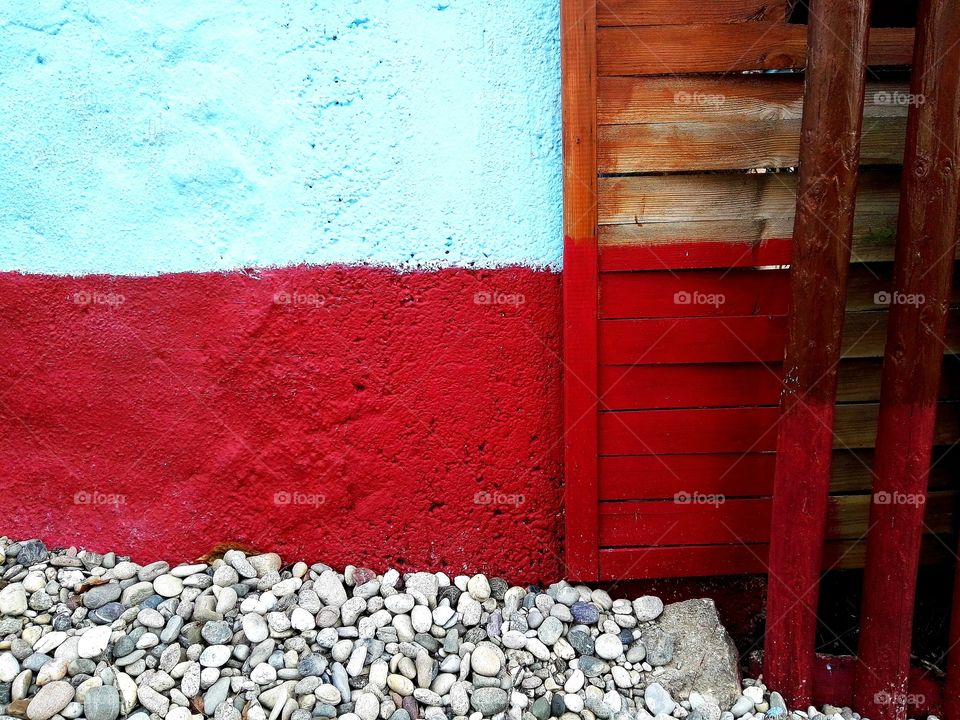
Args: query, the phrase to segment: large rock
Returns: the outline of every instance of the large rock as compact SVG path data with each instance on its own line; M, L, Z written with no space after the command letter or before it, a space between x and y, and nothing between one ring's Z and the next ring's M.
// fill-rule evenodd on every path
M667 605L656 624L675 640L672 660L655 679L675 698L686 699L693 690L725 708L729 708L740 698L741 690L738 653L732 640L720 621L713 601L708 599L696 599Z

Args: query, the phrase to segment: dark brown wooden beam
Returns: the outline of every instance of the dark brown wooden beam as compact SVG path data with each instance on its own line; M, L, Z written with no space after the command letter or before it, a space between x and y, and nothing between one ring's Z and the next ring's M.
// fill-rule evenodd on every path
M819 576L825 535L836 391L858 175L870 6L869 0L820 0L811 2L794 237L795 249L791 271L791 300L773 499L764 666L767 685L778 688L792 706L807 706L811 698Z
M862 613L856 692L857 708L875 720L903 720L915 710L907 707L909 662L917 575L945 335L956 249L960 182L960 0L920 0L897 233L893 290L883 369Z

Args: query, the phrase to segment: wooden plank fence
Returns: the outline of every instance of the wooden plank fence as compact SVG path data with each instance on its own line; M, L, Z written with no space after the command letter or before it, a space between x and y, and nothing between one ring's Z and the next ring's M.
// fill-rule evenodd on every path
M948 452L960 439L960 297L953 282L956 222L936 222L950 208L957 165L948 165L954 135L934 153L917 129L956 121L956 53L946 40L959 4L954 0L921 1L915 51L913 28L874 27L865 38L868 2L813 0L809 25L793 23L783 0L561 0L564 128L566 546L568 573L584 581L767 572L770 576L771 622L765 655L767 676L800 704L818 691L813 679L824 678L813 654L817 583L821 569L861 568L893 547L908 561L866 582L898 582L897 607L912 608L916 563L952 562L958 460ZM881 680L856 679L859 709L874 718L905 718L903 704L880 707L874 698L905 694L909 622L893 652L869 650L871 631L865 629L866 663ZM895 429L912 410L891 411L891 351L914 373L924 366L920 395L926 414L909 440L887 444L883 422ZM785 366L799 409L815 407L798 429L780 420ZM926 501L921 507L880 506L872 497L922 487ZM867 604L863 615L884 633L891 616ZM797 549L804 549L803 569L786 584L774 580L787 567L795 573ZM909 237L931 238L934 256L910 250ZM908 214L898 213L902 192L921 199ZM906 468L891 461L905 444L915 449ZM903 300L928 291L937 309ZM942 171L916 166L921 155ZM914 102L918 93L935 99L933 105ZM931 47L939 47L942 62L930 61ZM953 637L960 642L960 620L954 619ZM911 65L930 68L919 80ZM913 271L900 259L914 252Z

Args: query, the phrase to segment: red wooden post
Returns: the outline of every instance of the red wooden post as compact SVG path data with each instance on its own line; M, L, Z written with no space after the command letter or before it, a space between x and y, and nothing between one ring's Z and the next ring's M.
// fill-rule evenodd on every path
M598 283L596 117L596 0L563 0L561 6L562 109L564 154L564 388L566 563L568 575L583 580L596 579L599 571L597 465L597 344L598 340L597 301Z
M791 284L791 305L785 361L785 373L774 482L764 666L767 685L779 689L791 704L805 707L811 699L819 576L821 569L830 474L836 382L849 266L858 173L870 0L822 0L811 3L803 113Z
M910 710L906 705L913 609L926 496L955 255L960 187L960 4L957 0L922 0L919 9L900 200L893 290L884 361L864 588L855 697L858 709L875 720L904 720Z

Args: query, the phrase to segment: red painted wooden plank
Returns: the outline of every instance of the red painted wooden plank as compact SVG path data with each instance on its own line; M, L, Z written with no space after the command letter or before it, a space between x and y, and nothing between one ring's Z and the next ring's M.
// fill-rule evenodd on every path
M724 495L683 490L670 499L626 502L606 502L600 504L600 546L605 548L668 545L752 544L769 542L771 530L771 501L770 497L754 498L728 498ZM868 526L870 495L844 495L829 497L826 540L859 540ZM952 529L951 518L955 493L951 491L931 493L929 504L922 508L931 531L946 533Z
M721 494L697 493L692 490L682 490L671 499L624 502L605 502L600 505L600 547L629 547L663 545L753 544L769 542L771 530L771 498L728 498ZM829 497L825 539L859 541L868 528L870 495L843 495ZM930 531L944 534L952 530L952 511L956 494L952 491L931 493L929 502L923 509Z
M758 270L753 268L740 270L714 270L671 272L623 273L603 273L600 282L600 317L605 318L625 318L775 315L786 314L788 297L788 270Z
M619 410L778 405L780 396L782 366L777 363L726 363L720 364L643 365L629 366L604 366L599 369L599 386L602 410ZM848 358L840 361L837 397L838 402L877 402L880 398L881 358ZM945 355L939 397L945 400L960 400L960 362L954 355Z
M598 571L597 512L597 306L598 268L596 190L596 0L562 0L561 7L562 114L564 155L564 385L565 539L566 574L582 580L595 579Z
M635 502L602 503L600 507L600 543L603 548L667 545L704 545L721 544L732 545L768 542L770 537L770 498L726 499L722 496L681 491L671 500Z
M775 456L771 453L727 454L619 456L601 457L599 461L599 494L601 500L617 500L671 498L680 491L708 494L722 494L728 497L769 495L771 491Z
M679 491L721 494L730 497L768 496L772 494L775 455L771 453L702 454L611 456L599 458L599 496L602 501L672 498ZM873 449L834 450L832 464L831 493L869 493L871 489ZM932 491L951 488L958 473L959 454L950 452L949 446L936 448L930 483Z
M650 410L627 412L605 412L600 414L600 431L599 450L602 455L633 455L638 454L755 452L772 451L776 449L776 427L780 411L775 407L750 407L667 410Z
M605 365L774 362L782 361L787 321L786 316L752 316L748 317L622 319L600 321L600 364ZM842 342L843 358L872 358L882 356L886 327L887 311L848 313ZM960 353L960 313L951 313L948 323L944 353Z
M621 365L667 363L685 363L779 361L783 358L786 319L782 316L751 316L747 317L616 320L604 320L600 322L600 362L605 365Z
M640 548L624 548L604 549L600 550L600 580L616 581L626 579L661 579L679 577L701 577L740 574L760 574L766 571L767 544L760 544L746 547L741 545L684 546L681 547L655 546Z
M779 365L766 365L759 363L703 365L696 364L666 365L609 366L600 368L599 384L602 408L612 410L624 410L628 409L774 405L778 404L781 386Z
M759 243L707 242L676 242L640 245L626 244L602 244L600 248L600 271L658 270L694 268L724 268L785 265L790 263L792 242L790 238L767 239Z
M774 484L773 516L784 520L771 542L765 648L766 681L779 689L790 704L803 707L810 702L819 576L822 561L829 484L837 364L840 354L857 185L870 9L870 0L813 1L809 23L796 216L793 235L795 250L791 272L791 309L785 364L785 387Z
M745 545L687 546L670 546L600 549L600 580L659 579L675 577L707 577L721 575L766 573L768 566L768 544ZM863 567L862 543L844 540L827 542L824 548L823 569L846 569ZM924 546L925 562L941 564L949 559L939 540L933 539ZM819 702L837 702L838 696L825 695Z
M919 6L911 94L924 100L909 107L893 286L903 297L923 298L922 302L891 305L883 372L874 482L875 499L897 493L907 501L872 505L858 652L862 662L856 677L856 702L874 720L903 720L914 711L906 707L914 602L928 478L936 418L944 342L956 249L960 187L960 3L955 0L922 0Z

